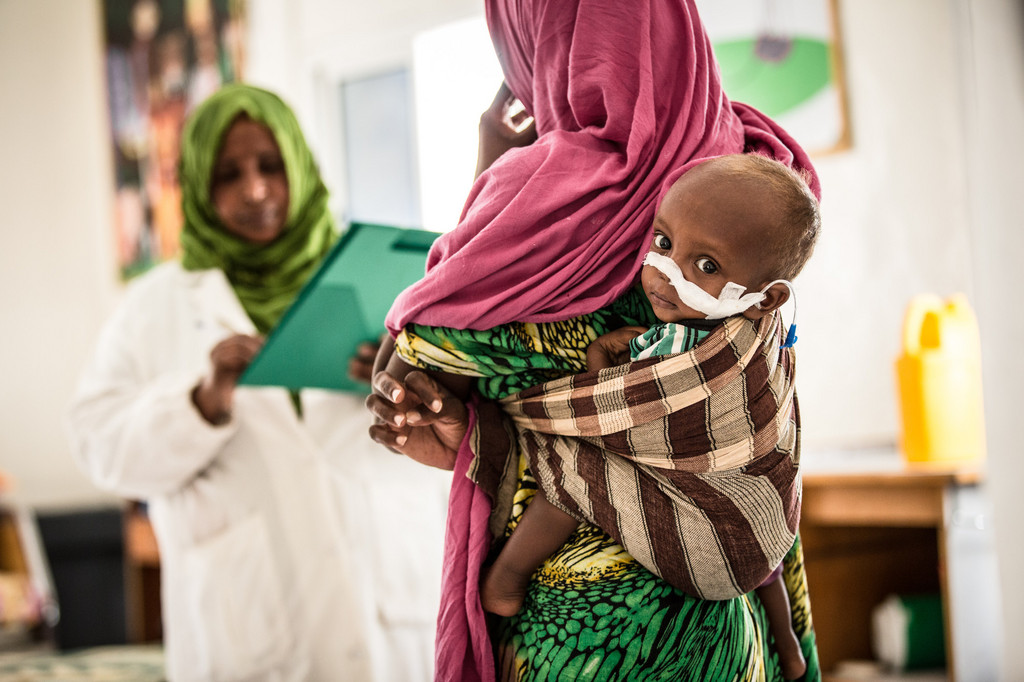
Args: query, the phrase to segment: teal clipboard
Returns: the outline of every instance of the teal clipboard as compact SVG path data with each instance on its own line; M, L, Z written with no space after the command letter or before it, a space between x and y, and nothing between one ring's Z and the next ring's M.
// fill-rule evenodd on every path
M268 336L263 348L240 378L239 384L253 386L282 386L294 390L311 387L367 393L370 387L347 378L347 367L359 344L366 341L377 341L385 331L384 318L399 293L423 276L428 250L440 233L417 229L407 229L353 222L328 254L319 268Z

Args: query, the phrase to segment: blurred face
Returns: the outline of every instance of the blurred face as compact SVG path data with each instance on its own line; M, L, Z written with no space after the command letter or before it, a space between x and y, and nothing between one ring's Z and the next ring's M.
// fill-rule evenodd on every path
M289 192L284 163L280 150L270 130L265 126L246 117L240 117L230 126L223 139L222 146L214 166L211 183L211 198L218 215L229 232L247 241L257 244L269 244L281 234L287 217L289 201Z
M655 218L651 251L671 258L679 267L685 278L716 298L726 283L733 282L746 288L748 293L760 289L768 283L765 279L766 269L760 246L771 229L767 214L772 214L772 199L762 187L719 172L711 160L684 174L667 193ZM641 283L657 317L664 323L707 317L683 303L665 275L651 265L644 265L641 276Z

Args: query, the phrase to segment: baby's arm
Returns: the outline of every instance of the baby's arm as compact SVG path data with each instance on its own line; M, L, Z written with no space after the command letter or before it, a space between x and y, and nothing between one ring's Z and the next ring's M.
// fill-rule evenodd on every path
M587 366L589 371L599 370L629 362L629 342L633 339L647 331L645 327L633 326L628 326L613 331L600 336L587 347Z

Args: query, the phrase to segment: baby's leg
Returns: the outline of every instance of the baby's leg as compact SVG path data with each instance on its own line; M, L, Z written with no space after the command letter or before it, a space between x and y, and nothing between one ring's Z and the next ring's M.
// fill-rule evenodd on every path
M756 589L758 595L765 609L771 632L774 638L784 678L788 680L799 679L806 672L806 662L798 639L792 626L792 616L788 593L780 572L779 576L774 576Z
M521 519L482 581L480 591L482 606L486 611L508 617L515 615L521 608L531 576L545 559L562 547L578 526L578 521L553 505L538 490L525 511Z

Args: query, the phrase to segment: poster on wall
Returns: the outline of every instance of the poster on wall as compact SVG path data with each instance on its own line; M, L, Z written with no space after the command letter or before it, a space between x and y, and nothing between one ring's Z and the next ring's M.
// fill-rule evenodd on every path
M698 5L718 62L726 95L732 100L749 104L776 120L811 154L839 151L850 147L850 141L838 24L837 0L698 0Z
M191 109L224 83L243 79L245 64L245 0L104 0L105 62L115 185L114 215L118 267L125 280L178 253L178 241L182 220L177 172L181 127Z

